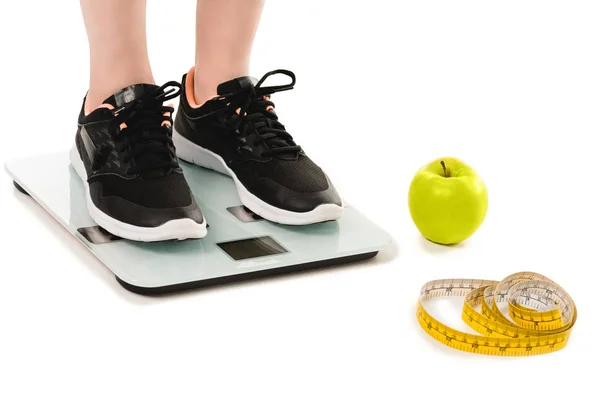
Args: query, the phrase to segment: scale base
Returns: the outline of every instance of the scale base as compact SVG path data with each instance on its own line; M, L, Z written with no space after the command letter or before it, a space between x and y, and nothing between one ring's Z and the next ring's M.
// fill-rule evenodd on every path
M304 226L284 226L266 221L242 206L231 178L193 165L182 163L185 176L208 223L208 233L205 239L148 243L130 241L114 236L97 225L88 215L84 187L79 177L70 164L67 152L7 162L6 169L13 179L17 190L33 198L111 270L120 284L129 291L145 295L155 295L262 278L360 261L374 257L392 241L390 236L349 205L345 205L343 215L339 220Z
M20 192L28 196L30 196L28 192L23 189L16 181L13 181L13 184L16 189Z
M331 267L362 261L375 257L379 253L376 251L371 253L360 254L333 259L317 261L303 264L292 265L264 270L215 278L177 284L159 287L141 287L130 284L122 280L119 276L115 275L117 282L126 289L134 293L142 295L151 296L166 294L177 292L223 285L291 274L306 271Z

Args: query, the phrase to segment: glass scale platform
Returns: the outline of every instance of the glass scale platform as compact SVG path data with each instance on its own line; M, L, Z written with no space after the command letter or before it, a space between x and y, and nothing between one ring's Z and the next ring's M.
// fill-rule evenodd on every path
M272 223L262 219L241 205L233 181L227 176L181 161L186 178L209 225L207 237L199 240L150 243L135 242L115 237L98 226L88 215L83 184L70 164L67 151L6 162L5 167L19 190L33 198L110 269L123 287L135 293L151 295L203 287L323 267L371 258L391 242L391 237L350 205L345 204L343 216L339 220L304 226L288 226Z

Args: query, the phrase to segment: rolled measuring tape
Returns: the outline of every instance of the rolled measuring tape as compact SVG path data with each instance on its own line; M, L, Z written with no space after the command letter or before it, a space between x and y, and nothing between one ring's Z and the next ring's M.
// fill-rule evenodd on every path
M574 302L567 292L556 283L544 276L533 272L518 272L500 281L465 279L451 279L430 281L422 287L417 308L417 317L420 325L431 337L452 348L468 352L498 356L526 356L543 354L557 351L565 347L577 318L577 311ZM440 322L427 312L423 304L427 300L437 297L464 297L462 316L463 321L481 335L462 332ZM500 310L505 308L507 302L510 319Z

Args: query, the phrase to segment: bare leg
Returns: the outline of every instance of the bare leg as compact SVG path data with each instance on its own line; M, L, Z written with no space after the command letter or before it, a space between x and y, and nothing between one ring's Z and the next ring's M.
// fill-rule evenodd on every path
M90 84L85 109L86 113L90 112L101 104L103 100L123 88L137 83L155 83L148 58L146 36L146 0L80 0L83 15L90 48Z
M197 4L196 29L196 53L194 79L194 95L197 104L201 104L216 95L216 87L222 82L242 76L248 75L250 55L254 39L264 4L264 0L198 0Z

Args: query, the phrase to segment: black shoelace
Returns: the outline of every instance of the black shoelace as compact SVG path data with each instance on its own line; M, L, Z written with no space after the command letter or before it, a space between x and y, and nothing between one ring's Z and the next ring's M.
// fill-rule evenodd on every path
M239 133L238 138L242 144L239 148L251 151L251 148L247 145L246 138L250 132L258 132L258 138L252 145L265 144L268 149L260 155L264 157L269 157L284 154L296 155L303 150L294 141L292 136L286 131L284 126L278 120L278 116L271 110L275 104L269 100L269 96L274 93L293 89L296 79L293 72L279 69L269 72L263 76L255 86L246 91L225 96L223 100L229 102L228 111L230 130ZM263 87L262 85L269 76L282 74L292 78L291 83L284 85Z
M125 152L124 161L130 163L128 174L152 175L156 173L161 174L173 168L177 168L178 164L173 144L171 127L173 123L172 115L174 111L173 107L163 106L163 102L177 97L181 91L181 83L170 81L148 94L139 99L130 102L113 111L114 118L109 129L115 134L116 149L120 152ZM126 126L121 129L122 123Z

